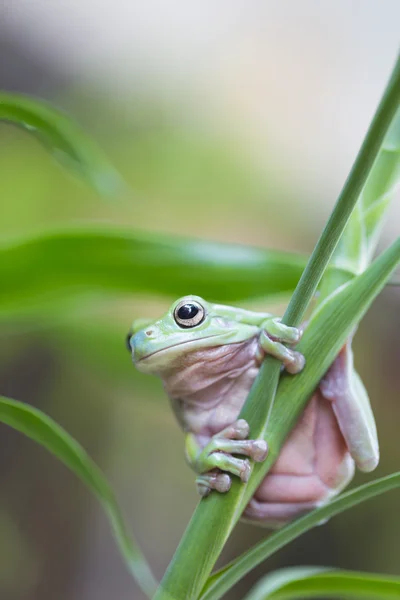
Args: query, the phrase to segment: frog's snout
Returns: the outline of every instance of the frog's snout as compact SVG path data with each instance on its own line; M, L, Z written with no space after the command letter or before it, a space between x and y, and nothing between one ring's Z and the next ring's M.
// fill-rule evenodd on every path
M133 334L131 329L126 336L125 340L126 346L129 352L131 353L132 351L131 343L131 339Z
M130 340L130 344L132 352L133 361L136 362L152 353L152 349L154 351L152 343L157 340L157 332L156 328L149 327L138 332L133 335Z
M155 339L156 335L156 331L150 328L134 334L132 330L129 331L126 337L126 344L128 351L132 353L135 360L138 354L138 348L143 348L145 342L152 339Z

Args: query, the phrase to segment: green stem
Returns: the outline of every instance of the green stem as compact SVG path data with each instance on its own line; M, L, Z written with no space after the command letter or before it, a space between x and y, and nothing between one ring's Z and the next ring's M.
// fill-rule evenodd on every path
M300 325L308 305L314 294L330 259L343 232L375 161L383 141L400 105L400 55L396 63L385 91L357 157L337 201L333 211L311 256L291 299L283 318L284 322L293 326Z
M226 498L214 493L200 503L193 516L155 596L156 600L173 598L175 600L197 599L228 537L243 511L245 499L254 492L256 486L255 477L245 486L235 483ZM360 151L328 222L294 293L283 320L287 325L298 325L301 321L309 302L313 296L326 267L345 227L374 162L390 124L400 103L400 58L399 58ZM270 357L262 366L240 416L248 420L251 428L251 437L255 438L264 434L275 395L280 373L280 362ZM292 424L282 419L282 440L289 432ZM275 448L273 452L278 453L280 448Z

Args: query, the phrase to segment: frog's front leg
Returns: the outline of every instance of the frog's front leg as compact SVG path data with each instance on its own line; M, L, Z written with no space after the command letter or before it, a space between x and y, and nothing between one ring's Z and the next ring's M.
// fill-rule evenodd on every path
M269 354L281 361L288 372L294 374L299 372L304 368L305 360L302 354L286 347L284 344L291 346L295 345L300 341L302 334L304 328L291 327L282 323L280 319L269 313L263 313L220 305L214 305L215 312L220 316L228 320L231 320L239 324L244 324L257 327L260 331L259 348L258 358L260 362L264 359L265 354Z
M256 462L264 461L268 452L267 443L263 440L248 440L249 430L249 425L244 419L240 419L212 437L205 447L201 447L195 435L189 432L186 437L186 455L191 466L199 475L196 481L200 495L207 496L212 489L223 493L229 491L231 484L231 478L229 474L237 476L244 482L248 481L251 471L250 462L246 459L235 458L232 454L248 456Z
M285 344L295 345L299 342L302 334L302 330L297 328L287 326L282 323L279 318L270 317L264 320L260 325L261 331L259 342L260 346L260 359L264 358L263 353L269 354L281 361L288 372L292 374L296 374L302 370L305 364L305 359L302 354L284 345Z

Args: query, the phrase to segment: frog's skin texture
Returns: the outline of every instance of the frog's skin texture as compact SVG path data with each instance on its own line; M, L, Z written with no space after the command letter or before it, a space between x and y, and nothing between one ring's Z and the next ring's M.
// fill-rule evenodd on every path
M265 440L248 440L249 429L246 421L237 418L267 352L281 360L287 371L294 374L303 369L304 356L283 344L295 345L301 337L300 330L285 326L273 315L209 303L197 296L187 296L176 301L161 319L154 321L135 321L127 342L137 369L160 376L179 422L186 433L186 453L189 463L198 474L197 483L200 494L207 495L213 489L223 493L230 489L232 475L246 482L251 471L248 459L236 457L243 455L260 462L267 457L267 446ZM276 462L259 487L242 516L247 520L271 527L278 527L324 503L346 486L353 476L356 464L363 471L372 471L380 461L375 423L366 392L354 366L350 339L342 350L310 399L299 421L287 439Z

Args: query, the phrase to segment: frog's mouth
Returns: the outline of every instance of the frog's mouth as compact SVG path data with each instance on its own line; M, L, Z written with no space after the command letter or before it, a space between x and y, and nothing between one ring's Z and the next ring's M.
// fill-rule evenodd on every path
M198 339L191 340L187 340L176 343L147 354L143 356L136 361L135 360L136 364L142 363L157 356L157 357L162 358L163 354L168 353L174 349L180 347L184 346L188 347L187 352L190 352L190 348L194 345L196 350L199 349L206 348L208 344L202 342L212 338L221 337L221 334L213 334L215 335L206 336L202 339L200 344ZM229 343L225 339L222 343Z

